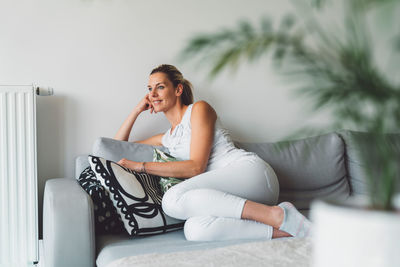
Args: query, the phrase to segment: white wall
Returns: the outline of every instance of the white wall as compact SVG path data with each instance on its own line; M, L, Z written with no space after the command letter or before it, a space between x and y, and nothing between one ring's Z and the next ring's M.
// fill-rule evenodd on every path
M206 100L214 106L225 126L230 129L234 139L245 141L276 141L309 121L308 104L292 96L289 89L295 84L288 85L283 78L276 73L266 59L252 65L243 64L236 74L227 72L212 82L206 77L204 69L196 69L194 64L177 62L177 56L191 36L196 33L214 31L226 27L235 26L240 19L247 19L256 22L266 13L277 17L290 9L286 1L258 0L244 1L234 0L204 1L186 0L149 0L145 1L125 0L34 0L28 1L0 0L0 84L34 84L54 87L55 96L38 98L39 204L41 210L44 184L47 179L58 177L74 177L74 157L90 152L93 141L100 136L112 137L130 111L145 94L148 76L151 69L161 63L175 64L194 85L196 98ZM143 114L134 127L133 140L165 131L170 126L161 114L154 115ZM316 120L325 120L327 115L322 115Z

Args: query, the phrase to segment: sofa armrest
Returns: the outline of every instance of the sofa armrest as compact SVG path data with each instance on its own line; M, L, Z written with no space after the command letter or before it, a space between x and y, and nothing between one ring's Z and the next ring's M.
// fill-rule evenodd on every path
M43 215L43 241L45 266L70 267L81 267L95 266L95 238L94 225L93 204L89 195L83 190L75 179L67 178L55 178L47 181L45 185Z

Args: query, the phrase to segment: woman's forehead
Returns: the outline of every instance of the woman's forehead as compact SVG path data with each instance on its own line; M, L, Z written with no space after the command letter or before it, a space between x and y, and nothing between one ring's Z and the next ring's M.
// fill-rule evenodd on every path
M153 73L155 74L150 75L149 80L149 86L154 86L160 83L168 83L169 81L166 74L159 72L157 73Z

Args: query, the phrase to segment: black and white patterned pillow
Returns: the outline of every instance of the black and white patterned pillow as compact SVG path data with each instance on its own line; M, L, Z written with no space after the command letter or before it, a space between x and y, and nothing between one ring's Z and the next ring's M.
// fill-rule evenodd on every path
M109 192L112 201L117 210L120 215L125 227L129 234L134 235L147 235L167 232L183 228L184 221L175 219L168 216L164 213L161 206L162 194L159 183L159 177L144 173L137 173L114 162L99 157L89 156L88 159L92 169L95 173L97 178L101 183Z
M94 206L95 228L96 234L108 234L106 233L115 234L126 233L123 223L120 216L117 211L112 202L109 196L109 194L97 179L95 174L89 165L80 175L78 181L82 188L90 195L93 202Z

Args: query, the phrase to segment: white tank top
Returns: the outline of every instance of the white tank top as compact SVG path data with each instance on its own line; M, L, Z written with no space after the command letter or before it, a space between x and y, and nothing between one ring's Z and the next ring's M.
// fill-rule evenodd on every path
M218 118L217 117L213 143L206 171L208 171L224 167L233 162L250 157L257 157L255 153L245 151L245 150L236 148L233 143L227 131L222 126ZM193 103L187 108L181 121L171 133L171 128L162 136L162 145L168 149L171 155L180 160L189 160L190 158L191 125L191 114Z

